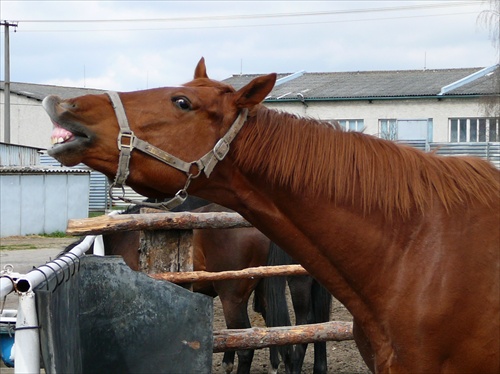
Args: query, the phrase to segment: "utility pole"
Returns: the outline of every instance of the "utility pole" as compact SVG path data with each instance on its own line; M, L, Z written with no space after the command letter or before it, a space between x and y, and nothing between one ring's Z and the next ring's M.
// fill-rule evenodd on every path
M0 26L4 26L5 30L5 39L4 48L5 62L4 66L5 70L4 85L4 143L11 143L10 134L11 127L10 124L10 57L9 28L10 26L17 27L17 22L1 21Z

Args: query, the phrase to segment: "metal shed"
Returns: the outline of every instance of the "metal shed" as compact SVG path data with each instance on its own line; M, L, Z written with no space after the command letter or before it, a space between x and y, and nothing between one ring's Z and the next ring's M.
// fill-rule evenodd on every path
M35 234L46 234L66 230L68 219L83 218L88 217L89 195L89 187L90 171L65 168L46 168L38 166L2 166L0 170L0 237Z

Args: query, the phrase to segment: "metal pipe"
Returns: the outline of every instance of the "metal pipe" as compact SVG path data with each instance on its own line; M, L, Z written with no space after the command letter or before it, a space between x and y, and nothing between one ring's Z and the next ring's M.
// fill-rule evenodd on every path
M46 279L44 273L35 269L13 281L9 278L4 277L0 278L0 298L3 298L15 289L20 293L28 292L33 289ZM68 263L72 263L71 259L75 257L71 255L66 254L40 267L48 267L56 272L64 271L68 267ZM80 257L89 249L95 239L95 236L91 235L86 237L83 241L68 252ZM61 260L62 258L66 260Z
M4 142L9 144L11 140L10 127L10 65L10 56L9 49L10 51L9 34L9 28L10 24L6 21L4 24L5 28L5 33L4 37L5 39L4 50L5 60L4 65L5 72L4 81Z
M31 271L24 276L18 279L15 283L17 292L22 293L31 291L44 281L46 280L46 276L42 269L45 267L49 267L53 272L57 273L65 271L68 266L68 263L72 263L71 259L75 257L73 256L65 254L56 259L41 266L36 269ZM80 257L90 248L95 239L95 236L91 235L85 237L85 239L71 250L72 251L67 252ZM46 275L52 274L50 273Z
M20 294L17 314L14 351L14 371L16 374L21 373L40 373L40 348L37 313L36 312L35 293L32 291Z

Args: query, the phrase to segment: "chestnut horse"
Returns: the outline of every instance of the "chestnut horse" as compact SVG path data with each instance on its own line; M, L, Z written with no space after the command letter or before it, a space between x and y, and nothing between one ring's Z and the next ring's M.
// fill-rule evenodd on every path
M180 87L160 88L128 93L91 95L65 100L55 96L46 97L42 103L54 124L52 156L69 166L82 162L113 179L119 168L128 170L127 185L145 196L162 197L180 192L193 194L235 210L300 263L350 310L354 318L354 334L357 345L365 361L372 371L383 373L498 373L500 369L500 172L488 162L471 157L443 157L357 132L348 132L324 122L267 109L261 103L275 86L276 74L257 77L238 90L226 84L209 79L203 58L195 69L194 80ZM118 168L120 151L116 145L121 127L120 143L132 149L127 166Z
M281 277L241 279L234 280L197 282L193 283L193 291L213 297L219 296L222 306L227 329L243 329L252 327L248 314L248 303L250 296L254 291L254 310L262 315L268 326L287 326L291 325L285 292L284 282L288 282L297 324L328 322L330 317L331 295L309 275L299 276ZM194 270L214 272L233 270L240 270L250 267L291 264L293 260L259 231L254 228L237 228L233 229L194 229L193 234ZM105 255L119 255L132 270L140 271L140 235L138 231L128 231L102 234ZM285 366L286 373L300 374L308 344L303 345L274 347L270 348L271 372L277 372L281 356ZM171 210L175 212L187 211L204 212L228 212L228 209L205 200L190 196L179 206ZM326 342L314 343L314 373L327 373ZM237 352L238 356L237 374L250 373L254 350L242 350ZM233 372L235 351L224 352L222 365L226 373ZM139 214L141 205L132 205L122 214ZM65 248L63 252L67 252L82 241L80 240ZM155 201L147 198L146 203L152 203ZM93 246L87 253L93 253Z

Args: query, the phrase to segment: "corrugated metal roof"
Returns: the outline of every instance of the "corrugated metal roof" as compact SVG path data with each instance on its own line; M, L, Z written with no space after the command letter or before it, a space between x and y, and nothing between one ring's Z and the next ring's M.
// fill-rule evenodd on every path
M347 99L400 97L437 96L440 92L442 87L446 86L482 69L483 68L472 68L423 70L377 71L340 72L322 73L305 73L294 79L275 87L266 100L275 100L279 98L286 100L298 100L297 94L302 94L305 99ZM491 73L448 92L442 97L447 97L459 95L483 95L500 94L500 66L497 65L496 69ZM241 88L259 74L248 74L246 75L236 75L223 81L238 89ZM285 78L288 74L279 74L278 78Z
M16 94L41 101L47 96L52 94L60 96L62 98L70 98L88 94L97 94L104 93L106 90L84 88L68 87L50 85L34 84L28 83L10 82L10 91L12 94ZM5 82L0 80L0 90L4 90Z
M294 73L279 73L277 77L285 82L276 86L267 99L274 100L278 98L285 100L299 100L296 94L301 93L305 99L315 100L402 97L437 96L442 88L482 69L480 66L471 68L376 71L329 72L306 73L298 74L295 79L287 80L286 78ZM55 94L65 98L69 98L87 94L100 94L106 90L11 82L11 92L17 94L36 99L41 100L48 95ZM500 65L497 65L495 70L489 74L474 80L464 85L447 92L443 97L470 95L483 95L500 94ZM260 74L244 74L233 76L223 81L238 89ZM0 84L0 90L5 89L3 80Z
M0 174L54 174L61 173L66 174L70 173L75 174L86 174L90 173L90 170L81 169L77 169L62 167L54 167L32 166L2 166L0 169Z

